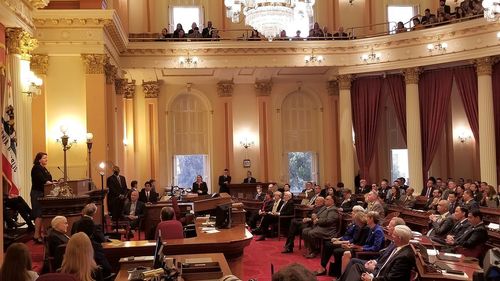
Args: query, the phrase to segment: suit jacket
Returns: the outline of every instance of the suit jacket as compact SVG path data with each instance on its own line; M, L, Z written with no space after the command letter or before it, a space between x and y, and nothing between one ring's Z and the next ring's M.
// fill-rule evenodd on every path
M244 183L256 183L256 179L252 177L250 178L248 178L248 177L244 179L243 182Z
M479 204L473 199L468 202L464 202L463 205L464 206L469 210L469 212L474 209L479 209Z
M338 210L336 207L332 206L328 208L320 209L322 210L316 214L318 219L314 227L314 232L318 233L326 238L333 237L337 237L338 232L339 230L337 228L339 219Z
M141 219L144 215L145 211L145 205L143 202L139 201L136 202L135 216L137 216ZM123 216L127 217L130 213L130 209L132 204L131 201L128 201L125 205L123 211Z
M406 245L393 255L387 259L386 263L382 265L379 271L375 272L375 276L374 281L389 281L410 280L411 270L415 267L416 263L415 254L413 250L410 245Z
M378 251L383 248L384 244L385 238L384 232L381 226L377 224L373 228L369 230L369 233L365 243L363 246L363 251Z
M488 239L488 233L486 228L483 222L481 222L481 223L466 230L461 236L456 239L456 245L461 246L465 248L475 248L475 247L485 243Z
M110 203L114 203L113 200L115 200L120 195L126 195L128 192L126 180L124 176L120 175L118 177L114 175L112 175L107 178L106 184L109 190L108 193L108 204Z
M264 201L262 204L261 211L267 212L271 212L274 202L274 200L267 200L269 201Z
M428 197L426 198L432 197L432 192L434 188L433 186L431 187L424 186L423 190L422 188L421 196L425 196ZM427 194L427 190L430 189L429 193L429 197L426 196Z
M96 241L94 242L101 243L106 242L106 240L103 232L102 231L101 227L95 224L92 218L87 216L82 216L79 221L74 222L71 229L71 233L72 235L78 232L83 232L87 234L91 240Z
M376 201L368 205L366 212L373 211L378 213L381 219L383 219L385 215L384 215L385 213L383 205L377 200Z
M278 211L281 217L282 216L286 216L293 215L294 213L294 205L293 200L290 200L286 202L283 200L281 200L278 207ZM272 204L271 207L272 209Z
M61 266L64 254L64 253L61 248L59 248L60 245L64 245L68 243L69 239L69 237L63 233L62 233L51 228L51 229L48 230L47 242L47 246L49 253L50 256L54 258L53 265L55 268L59 268Z
M409 197L408 196L404 196L401 201L402 206L406 208L412 208L414 207L416 202L416 199L413 195Z
M371 190L371 186L367 185L365 185L364 188L360 186L356 188L356 192L354 193L359 194L365 194L370 192Z
M439 221L431 222L430 224L432 227L431 232L431 236L436 236L445 237L448 233L453 227L455 223L453 216L448 213L445 219L443 219Z
M219 193L220 193L224 192L229 193L229 189L228 185L229 184L231 183L231 176L228 175L226 178L224 175L220 175L222 176L219 176L218 181L219 189ZM228 183L227 185L225 182L227 181Z
M454 213L457 206L459 206L458 202L453 202L455 203L449 203L449 210L448 210L450 214L453 214Z
M208 188L206 182L201 182L200 186L199 184L198 186L197 182L194 182L192 186L192 191L190 192L195 193L201 195L207 195L208 193ZM203 191L200 193L198 193L198 189L199 190Z
M462 220L464 221L457 221L449 233L449 235L451 235L455 237L458 237L462 235L465 231L471 227L471 226L468 220L466 219Z
M145 203L155 203L157 202L159 198L159 194L156 192L152 190L150 190L149 198L147 198L145 189L142 189L139 193L139 198L138 200Z
M353 207L355 206L357 202L354 199L350 198L341 202L340 208L342 208L342 211L347 213L352 212Z

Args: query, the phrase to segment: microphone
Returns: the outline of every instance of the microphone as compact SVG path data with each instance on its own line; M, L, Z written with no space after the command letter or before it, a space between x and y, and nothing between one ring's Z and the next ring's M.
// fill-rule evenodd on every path
M60 172L61 170L61 172L63 175L64 177L64 172L58 165L57 168ZM66 180L69 180L69 177L67 177Z

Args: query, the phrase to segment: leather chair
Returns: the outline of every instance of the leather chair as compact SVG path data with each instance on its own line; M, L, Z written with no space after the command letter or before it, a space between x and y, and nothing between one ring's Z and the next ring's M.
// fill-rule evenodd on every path
M161 237L162 241L168 239L180 239L184 238L184 229L181 222L177 220L170 220L166 221L161 222L157 225L155 238L157 238L159 232L161 231Z

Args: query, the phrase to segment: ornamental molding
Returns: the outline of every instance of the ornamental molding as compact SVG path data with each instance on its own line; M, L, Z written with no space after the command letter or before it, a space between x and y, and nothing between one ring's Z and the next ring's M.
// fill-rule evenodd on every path
M227 80L229 81L221 81L217 83L217 92L219 96L220 97L232 97L234 89L234 82L231 80Z
M33 6L35 1L11 0L0 0L0 10L5 9L7 13L2 13L2 15L7 15L7 18L2 18L2 24L11 23L10 26L20 26L29 32L32 33L34 29L33 15L33 11L37 9ZM45 1L48 3L48 0Z
M419 82L419 76L421 72L421 69L417 67L413 67L415 68L407 68L403 70L404 78L405 76L405 81L406 85L411 84L418 84Z
M106 76L106 83L108 84L114 84L118 74L118 68L115 66L109 63L109 60L104 66L104 72Z
M158 98L160 92L160 88L161 80L151 81L145 81L143 80L142 82L142 86L144 94L145 94L145 98Z
M259 96L270 96L272 91L272 81L270 80L257 80L254 85L256 90L256 95Z
M48 55L40 54L35 54L31 57L30 64L30 68L35 74L42 75L46 75L48 70L49 62L49 57Z
M23 30L20 28L6 28L6 37L7 49L10 54L16 54L20 55L22 59L29 60L31 56L32 51L38 47L38 41L31 36L28 32Z
M104 74L105 72L105 65L110 63L109 62L109 58L107 55L103 54L81 54L81 56L85 66L85 73L88 74Z
M340 90L339 86L339 82L336 80L330 80L332 81L328 81L327 88L329 97L330 96L338 96L339 94L339 90Z
M49 4L50 0L28 0L32 7L36 9L41 9L45 7Z
M339 85L339 90L349 90L351 89L352 75L340 75L337 77L338 87Z
M478 76L484 75L488 75L491 76L492 74L492 66L494 63L494 59L491 57L484 57L475 60L476 70Z

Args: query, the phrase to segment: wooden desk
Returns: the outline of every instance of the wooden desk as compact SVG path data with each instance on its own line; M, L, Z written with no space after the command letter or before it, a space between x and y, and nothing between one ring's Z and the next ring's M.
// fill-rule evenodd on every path
M253 199L256 192L256 186L259 185L262 187L262 191L263 193L267 192L268 186L270 183L242 183L240 184L229 184L228 187L230 191L230 195L237 198L244 199Z
M223 272L223 276L229 275L233 274L223 254L217 253L210 253L206 254L182 255L178 255L168 256L174 258L178 261L183 262L187 259L198 258L211 258L214 262L218 262ZM152 261L134 261L130 262L120 263L120 269L116 278L115 281L128 281L128 269L134 268L140 266L152 266Z
M220 233L209 234L201 231L201 225L208 218L199 218L195 221L197 237L180 239L170 239L165 241L164 253L168 255L209 253L218 252L223 253L230 265L231 269L236 276L241 276L241 259L245 247L249 245L253 236L243 225L236 225L229 229L220 229ZM155 242L153 241L141 240L143 241L129 241L117 243L103 243L103 247L105 254L115 271L118 271L118 262L121 257L136 256L145 256L150 255L154 252Z
M392 212L399 212L401 217L405 222L412 230L417 231L423 234L427 233L429 229L429 216L430 212L420 211L404 208L400 206L392 205L387 205L388 214Z

